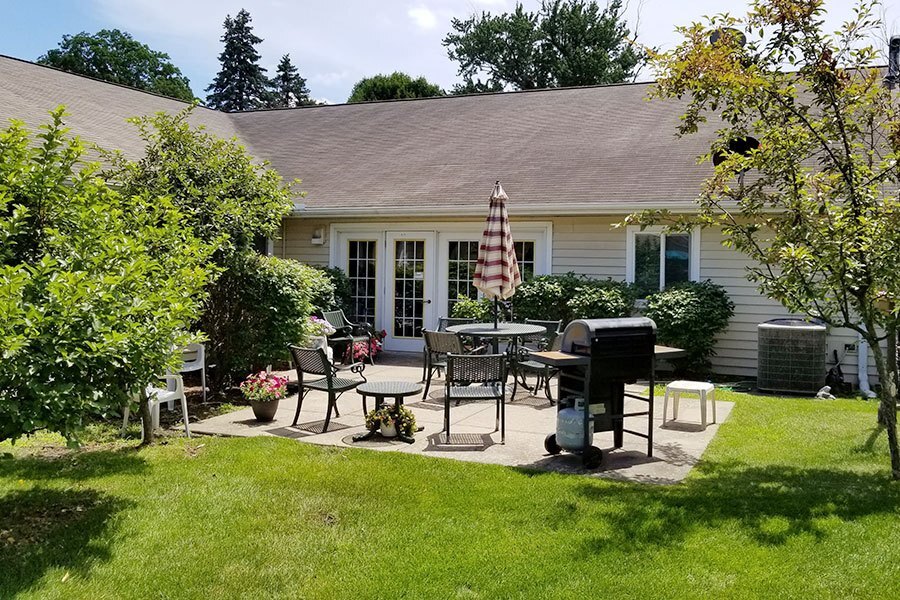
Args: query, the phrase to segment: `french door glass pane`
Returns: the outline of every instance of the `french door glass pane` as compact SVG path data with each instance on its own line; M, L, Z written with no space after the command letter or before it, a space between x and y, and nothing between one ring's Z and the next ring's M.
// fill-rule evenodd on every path
M660 236L656 234L642 234L634 235L635 245L635 264L634 281L641 298L659 290L660 282L660 253L661 249Z
M459 295L473 299L477 298L477 291L472 284L477 258L479 242L475 241L449 241L448 284L448 314L452 315L453 306L458 302Z
M514 243L516 257L522 281L528 281L534 276L535 266L535 241L518 241Z
M375 295L376 287L376 242L371 240L349 240L347 273L350 280L351 305L349 318L357 323L366 323L375 324L376 299Z
M672 284L689 280L689 271L690 237L688 234L668 234L665 239L665 269L664 274L666 287Z
M395 281L394 290L394 320L393 333L394 337L420 337L424 322L423 316L424 310L425 256L424 248L425 242L421 240L397 240L395 244L394 265L394 277Z

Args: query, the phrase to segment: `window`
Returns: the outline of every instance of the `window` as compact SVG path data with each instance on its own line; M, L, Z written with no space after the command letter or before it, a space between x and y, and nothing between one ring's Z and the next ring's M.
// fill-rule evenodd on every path
M642 298L654 292L679 282L699 279L699 229L689 233L666 233L659 229L647 229L643 231L636 227L629 227L627 235L626 264L626 280L635 284Z
M448 315L452 315L452 309L460 296L474 299L478 297L478 292L472 284L476 267L479 243L475 241L448 241Z
M376 298L376 241L364 240L349 240L347 273L350 281L351 313L348 317L352 322L375 324Z
M527 281L534 277L535 271L535 241L514 241L516 258L519 268L522 281Z
M425 241L419 240L396 240L395 248L394 280L395 284L394 297L394 318L393 337L421 337L421 332L424 324L425 276Z
M459 296L475 299L479 298L479 292L472 284L476 266L480 241L448 241L448 315L452 315L453 305L459 301ZM534 277L535 269L535 241L518 241L514 243L516 257L522 280L526 281Z

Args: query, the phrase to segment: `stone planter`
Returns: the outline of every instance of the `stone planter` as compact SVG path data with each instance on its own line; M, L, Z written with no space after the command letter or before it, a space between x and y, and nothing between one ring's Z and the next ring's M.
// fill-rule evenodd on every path
M386 424L382 423L380 426L380 432L383 437L388 438L392 438L397 437L397 432L396 425L392 423L390 424Z
M278 399L273 401L263 402L251 401L251 406L256 419L261 422L270 422L274 420L278 407L279 403Z

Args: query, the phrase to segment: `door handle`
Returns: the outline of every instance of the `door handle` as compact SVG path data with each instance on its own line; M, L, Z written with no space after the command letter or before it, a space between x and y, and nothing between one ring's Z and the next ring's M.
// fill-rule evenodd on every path
M423 302L426 304L431 304L432 302L432 300L430 299L425 299Z

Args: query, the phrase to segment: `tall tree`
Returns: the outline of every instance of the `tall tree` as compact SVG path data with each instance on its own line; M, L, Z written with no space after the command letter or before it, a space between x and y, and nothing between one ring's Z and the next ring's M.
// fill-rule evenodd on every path
M388 75L380 74L362 79L354 85L347 102L351 103L386 100L442 96L446 93L437 85L429 82L423 77L413 78L407 74L400 72L395 72Z
M453 30L442 40L451 60L459 63L458 73L465 81L457 88L460 92L492 90L509 86L521 89L602 84L622 82L634 78L645 59L645 54L636 44L622 16L622 0L613 0L602 9L595 1L575 0L544 0L538 12L528 12L518 3L514 11L496 16L486 12L463 20L454 18L451 23ZM483 84L473 82L478 75L486 75L487 81Z
M228 14L224 23L225 32L221 39L225 46L219 57L221 68L213 82L205 90L210 93L207 97L207 103L213 108L230 112L260 108L266 106L268 80L265 74L266 70L259 65L260 56L255 47L264 40L252 33L251 16L244 8L233 19Z
M63 70L164 95L189 102L195 99L187 78L171 62L168 54L154 50L136 40L128 33L116 29L110 30L104 29L93 35L83 32L73 35L64 35L58 48L50 50L38 58L37 62Z
M781 302L786 308L859 333L871 349L880 380L879 420L886 431L893 479L900 479L900 454L897 437L897 334L900 327L900 210L900 105L894 92L883 84L883 71L871 67L879 55L866 41L881 24L873 12L878 2L862 0L851 19L834 35L825 30L823 0L754 0L745 18L719 15L702 24L679 28L686 41L670 52L657 56L654 62L660 76L654 95L689 101L678 130L681 135L696 133L711 115L721 126L705 160L717 157L717 165L698 198L699 216L687 217L654 212L631 216L630 221L645 224L662 221L680 228L694 223L722 228L726 243L750 259L749 277L764 294ZM795 70L785 73L784 65L791 64Z
M296 66L292 64L289 54L284 54L281 59L276 69L276 75L271 81L271 90L267 104L271 108L285 108L319 104L309 97L310 92L306 85L306 79L300 75Z

